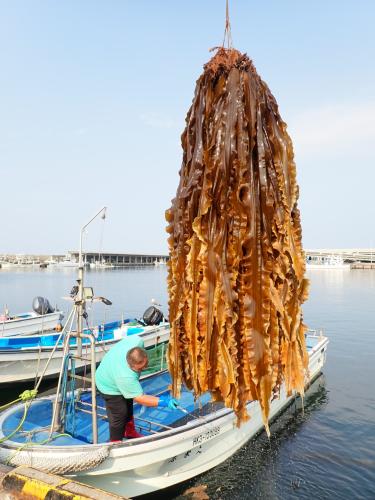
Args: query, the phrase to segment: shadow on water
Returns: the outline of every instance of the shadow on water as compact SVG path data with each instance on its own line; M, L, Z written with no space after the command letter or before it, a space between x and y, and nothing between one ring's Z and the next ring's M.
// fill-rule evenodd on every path
M182 499L191 498L202 499L206 498L205 494L211 499L268 499L292 497L298 490L303 480L294 465L290 450L297 434L307 424L314 414L327 405L328 401L328 393L325 387L325 380L324 375L320 375L311 385L306 392L303 409L300 397L273 421L270 427L272 436L269 440L264 430L253 438L232 457L208 472L179 485L151 494L139 497L143 500ZM283 484L282 489L289 489L291 496L285 491L280 491L279 484L281 471L278 464L282 458L288 471L288 480L282 479ZM201 496L192 496L184 494L187 489L203 485L204 492Z
M35 386L35 381L29 382L15 383L6 385L4 388L1 388L0 405L3 405L7 403L17 399L22 392L26 390L32 390ZM40 395L45 395L53 393L56 387L57 379L45 379L41 384L38 393Z

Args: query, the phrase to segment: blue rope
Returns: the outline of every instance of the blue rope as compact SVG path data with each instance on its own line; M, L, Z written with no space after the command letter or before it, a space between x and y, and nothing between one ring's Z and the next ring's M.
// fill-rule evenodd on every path
M64 432L68 433L74 436L75 432L75 415L75 400L76 380L74 376L76 371L75 366L75 361L69 354L65 356L64 365L64 370L63 374L61 390L62 398L61 410L63 413L63 420ZM72 376L68 383L69 359L71 363L71 370Z
M69 389L69 395L67 395L66 417L65 424L65 432L69 432L73 437L75 433L75 418L76 414L75 407L75 394L76 386L75 371L76 373L75 366L75 360L71 358L71 370L72 376L70 380Z
M66 399L67 397L67 380L68 374L69 358L69 354L67 354L64 359L63 372L61 387L61 420L64 425L65 422Z

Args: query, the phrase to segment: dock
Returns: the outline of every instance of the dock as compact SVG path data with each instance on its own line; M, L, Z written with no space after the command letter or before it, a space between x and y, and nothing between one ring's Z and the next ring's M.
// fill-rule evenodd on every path
M164 254L142 254L132 253L110 252L84 252L83 257L85 265L96 264L106 264L112 267L136 267L165 265L169 261L169 256ZM70 251L65 254L43 255L25 254L0 254L0 268L9 266L9 264L21 267L35 266L40 267L49 267L55 265L63 265L78 264L79 258L79 251Z
M375 269L375 262L373 263L360 262L356 262L351 264L351 269Z
M375 264L375 248L362 248L340 249L305 249L306 258L314 260L323 257L332 257L330 256L340 257L346 262L355 264L360 263L364 263Z
M25 499L30 500L42 500L46 499L61 500L71 500L75 499L84 500L122 500L126 497L116 495L60 476L44 472L30 467L22 466L14 468L0 464L0 498L7 500Z
M375 248L355 248L353 249L318 249L310 250L312 249L305 250L307 260L318 261L331 258L329 257L337 257L342 258L345 263L350 263L350 269L354 270L361 269L370 270L375 268Z
M107 253L92 252L84 251L84 262L87 264L91 264L103 262L110 264L116 267L144 266L161 265L165 264L169 261L169 256L160 254L143 254L121 253ZM69 251L68 254L71 260L77 262L79 258L79 251Z

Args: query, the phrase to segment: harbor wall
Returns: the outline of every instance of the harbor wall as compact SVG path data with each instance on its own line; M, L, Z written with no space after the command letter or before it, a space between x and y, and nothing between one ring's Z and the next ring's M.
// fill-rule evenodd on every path
M13 468L4 465L0 465L0 498L12 499L45 500L49 499L58 500L118 500L123 499L126 497L116 495L57 475L48 473L24 466Z

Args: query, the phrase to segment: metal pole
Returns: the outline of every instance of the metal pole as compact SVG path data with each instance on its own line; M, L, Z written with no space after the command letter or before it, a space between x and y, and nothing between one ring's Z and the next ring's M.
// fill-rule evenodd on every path
M69 346L70 342L71 332L64 338L64 347L59 378L57 387L56 392L56 397L55 402L53 407L53 411L49 436L50 437L52 436L53 432L59 430L61 425L60 404L59 398L62 380L64 373L64 368L65 360L66 356L69 351ZM76 311L76 307L75 305L73 311ZM73 315L72 321L73 323L74 317Z
M164 362L164 343L162 343L162 347L161 362L161 371L163 370Z
M93 444L98 444L98 437L97 416L97 408L96 387L96 383L95 379L96 371L96 361L95 340L95 336L91 335L91 381L92 403L92 426L93 430L92 434L93 440Z
M84 303L85 301L84 296L83 263L83 255L82 251L83 247L83 235L85 230L92 221L103 212L103 218L105 218L107 207L103 207L81 228L80 237L79 264L78 275L78 281L77 279L79 290L76 298L77 312L78 312L77 319L77 355L82 357L82 340L81 336L83 331L83 321Z
M68 325L70 320L72 319L70 329L71 329L74 318L75 307L74 305L68 317L64 327L56 341L55 345L48 359L40 376L37 384L35 388L37 391L42 381L50 362L57 348L60 341L66 330L68 330Z
M82 339L81 337L83 329L83 302L84 298L83 289L83 265L80 264L78 271L78 279L77 281L79 289L76 299L77 315L77 356L82 356Z
M96 362L95 339L93 334L82 334L82 338L87 338L90 340L91 352L91 386L92 408L92 428L93 444L97 444L98 442L97 414L97 409L96 386L95 382Z

